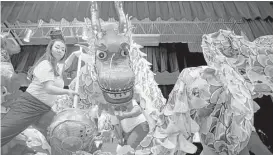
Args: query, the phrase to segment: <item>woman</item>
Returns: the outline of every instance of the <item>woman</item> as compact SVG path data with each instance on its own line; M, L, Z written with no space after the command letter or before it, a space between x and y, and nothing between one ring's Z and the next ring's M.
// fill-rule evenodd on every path
M56 99L57 95L62 95L67 94L71 96L78 95L74 90L63 89L64 85L63 77L62 76L65 69L69 68L72 63L75 56L79 56L81 53L81 51L74 52L64 61L67 50L64 41L59 39L51 40L46 49L46 53L40 58L30 70L29 72L32 81L25 93L20 96L11 107L8 113L2 118L1 127L1 146L3 146L9 142L15 137L31 125L37 123L45 115L50 113L53 105L53 101ZM55 113L51 113L53 118L54 114Z
M134 149L136 149L140 143L146 136L149 132L149 126L147 121L141 110L141 109L137 102L134 99L129 103L130 104L126 103L126 110L123 109L119 111L115 110L116 112L116 116L120 122L120 125L123 131L123 135L124 141L119 145L129 145ZM118 130L120 129L115 129Z

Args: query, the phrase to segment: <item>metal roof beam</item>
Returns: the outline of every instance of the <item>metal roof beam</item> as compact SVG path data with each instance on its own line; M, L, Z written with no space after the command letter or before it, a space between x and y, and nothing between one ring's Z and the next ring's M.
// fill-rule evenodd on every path
M11 29L9 29L10 33L12 36L16 41L19 45L24 45L17 34ZM5 27L8 28L10 27L8 25L5 21L4 23Z

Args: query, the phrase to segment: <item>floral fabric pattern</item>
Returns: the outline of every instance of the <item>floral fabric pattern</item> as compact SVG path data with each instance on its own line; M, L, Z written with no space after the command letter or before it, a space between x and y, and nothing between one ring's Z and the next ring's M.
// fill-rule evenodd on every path
M8 52L8 51L1 48L1 62L9 62L10 63L11 62L9 53Z

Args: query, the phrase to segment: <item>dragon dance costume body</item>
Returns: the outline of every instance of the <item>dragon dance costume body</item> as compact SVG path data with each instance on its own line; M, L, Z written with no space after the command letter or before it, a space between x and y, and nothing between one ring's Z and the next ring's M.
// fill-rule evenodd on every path
M179 154L193 153L197 150L196 146L192 144L192 138L194 133L199 132L201 136L201 141L204 149L203 154L221 154L233 155L242 154L248 143L252 132L255 130L253 123L254 113L260 108L252 99L266 95L272 95L272 54L273 36L264 36L259 38L252 42L248 41L245 37L236 35L232 31L221 30L211 34L204 35L202 41L202 45L204 56L208 66L193 67L184 69L181 73L170 95L168 101L163 97L154 80L153 74L149 69L149 63L143 58L144 54L139 50L139 46L130 41L130 46L129 55L130 61L129 65L134 73L135 78L134 87L134 91L139 94L141 107L150 127L150 133L145 137L136 151L137 154L168 154L181 153ZM124 81L120 86L116 79L121 79L126 82L126 78L120 77L119 66L112 67L107 61L102 64L94 57L99 56L99 52L97 53L93 54L93 59L90 64L94 63L93 65L85 66L82 71L80 92L83 105L90 103L95 97L91 95L103 94L106 100L112 93L120 93L124 88ZM102 66L107 68L98 70L96 68L102 68ZM97 86L102 89L94 90ZM118 104L118 102L111 102L114 104ZM111 59L113 64L115 59ZM103 78L99 77L103 74ZM131 80L127 80L127 84ZM109 99L107 103L111 103Z

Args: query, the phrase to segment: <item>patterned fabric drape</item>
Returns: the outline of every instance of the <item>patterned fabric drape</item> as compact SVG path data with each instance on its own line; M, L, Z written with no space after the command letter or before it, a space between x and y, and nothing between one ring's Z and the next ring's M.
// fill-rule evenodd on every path
M152 65L152 66L151 70L154 72L162 72L166 71L170 72L174 72L178 70L179 70L178 62L177 61L177 57L176 53L181 51L175 47L175 44L161 44L157 47L144 47L141 51L147 54L147 59Z
M173 45L175 50L179 50L176 52L178 65L179 71L180 73L184 68L191 67L195 67L205 65L207 65L205 60L204 59L203 53L196 53L198 52L193 53L189 51L188 44L185 44L179 43ZM159 89L160 88L163 95L167 100L168 98L170 93L174 86L174 84L169 84L165 85L159 85Z

